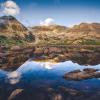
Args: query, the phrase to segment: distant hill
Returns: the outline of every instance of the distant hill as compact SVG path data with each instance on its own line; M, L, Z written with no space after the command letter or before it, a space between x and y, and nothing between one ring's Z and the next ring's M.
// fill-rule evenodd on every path
M100 23L90 23L92 24L86 23L82 23L78 25L76 25L71 29L75 30L86 31L92 31L99 32L100 30Z
M40 44L45 44L43 43L50 44L65 44L63 45L69 44L69 45L73 44L88 45L100 45L100 24L98 23L90 23L92 24L86 23L81 23L81 24L73 26L74 27L70 28L63 26L57 25L43 26L39 26L33 27L32 26L31 31L36 34L35 35L37 38L37 43Z
M36 26L31 29L34 30L36 32L49 31L63 31L67 29L67 27L58 25L52 25L48 26Z
M0 18L0 43L3 44L9 44L10 42L10 45L14 44L19 43L19 44L23 42L31 42L32 40L32 43L35 39L34 35L22 24L14 17L12 16L3 16L1 17Z

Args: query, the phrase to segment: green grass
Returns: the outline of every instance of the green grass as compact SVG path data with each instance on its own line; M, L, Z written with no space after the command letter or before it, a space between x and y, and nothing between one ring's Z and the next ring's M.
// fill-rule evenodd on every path
M44 40L39 40L37 44L42 45L42 44L51 45L49 44L53 45L51 44L58 45L72 45L74 43L72 43L70 39L70 41L66 39L62 40L58 40L50 39L48 41ZM100 41L98 40L99 41L95 40L89 40L91 39L87 40L83 40L80 42L76 44L85 45L100 45Z
M86 45L100 45L100 41L96 40L93 40L89 39L90 40L84 40L79 44Z
M9 38L2 36L0 36L0 43L1 45L10 46L18 45L21 46L22 45L26 45L27 42L28 44L28 42L22 39L17 39Z
M27 36L26 33L24 37L19 36L19 33L17 32L13 34L15 35L11 36L13 37L7 36L6 35L2 33L0 36L0 45L10 46L17 45L25 45L29 43L33 43L35 39L34 35L31 33L30 32Z
M42 45L43 44L50 45L54 44L52 45L68 45L68 43L69 45L68 40L61 40L49 39L48 41L46 40L39 40L37 44Z
M24 38L25 39L19 38L9 38L5 36L0 36L0 44L3 45L10 46L19 45L19 46L28 44L29 43L34 43L34 36L33 38L32 34L29 35ZM66 39L62 40L59 40L51 38L48 40L39 40L37 44L38 45L45 45L43 44L48 45L72 45L71 41L70 41ZM100 45L100 41L99 40L95 40L90 39L86 40L82 40L79 44L84 45Z

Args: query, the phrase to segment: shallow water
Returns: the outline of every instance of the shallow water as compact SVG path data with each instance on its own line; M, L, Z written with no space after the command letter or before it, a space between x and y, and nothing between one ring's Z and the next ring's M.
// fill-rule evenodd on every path
M100 69L100 64L95 66L83 66L76 63L74 63L70 61L69 61L58 63L42 62L28 61L26 62L15 71L13 72L7 72L0 70L0 85L2 85L15 88L22 88L29 87L33 88L46 87L52 87L56 88L60 86L65 86L65 87L77 89L85 92L95 92L100 91L100 79L90 79L82 81L72 81L64 80L63 77L64 74L74 70L79 69L81 70L85 68L91 68Z

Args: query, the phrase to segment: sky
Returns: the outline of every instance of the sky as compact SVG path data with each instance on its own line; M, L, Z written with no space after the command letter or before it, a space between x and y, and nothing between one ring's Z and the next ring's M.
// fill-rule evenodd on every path
M100 23L100 0L0 0L0 16L8 14L6 15L10 14L9 13L14 16L26 26L46 25L53 24L57 24L67 26L69 27L75 25L75 24L79 24L83 22L89 23L93 23L95 22ZM9 5L4 4L8 1L13 1L14 4L10 5L11 7L9 11ZM15 10L17 11L14 11Z

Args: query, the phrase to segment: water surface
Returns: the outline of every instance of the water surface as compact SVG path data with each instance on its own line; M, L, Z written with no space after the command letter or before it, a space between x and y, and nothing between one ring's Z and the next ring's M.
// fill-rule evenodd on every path
M26 62L15 71L11 72L7 72L2 70L0 70L0 86L5 85L3 86L17 88L23 88L28 87L32 88L47 87L52 87L56 88L60 86L64 86L70 88L77 89L86 92L95 92L100 91L100 79L91 79L80 81L71 81L63 79L63 75L71 71L79 69L82 70L85 68L89 68L100 69L100 64L98 65L92 66L88 66L80 65L71 61L69 61L58 63L45 62L41 62L31 61L30 60Z

